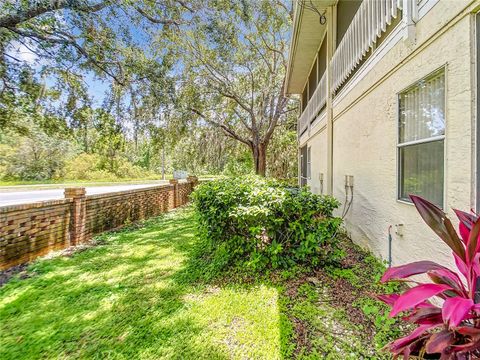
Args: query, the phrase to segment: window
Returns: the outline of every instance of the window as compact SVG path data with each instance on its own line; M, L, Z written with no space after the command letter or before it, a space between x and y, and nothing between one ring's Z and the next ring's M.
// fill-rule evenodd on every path
M414 194L423 197L437 205L443 208L444 182L444 150L445 128L445 77L444 68L421 80L403 92L399 94L399 136L398 143L399 169L399 200L410 201L409 195Z
M311 147L308 147L307 150L307 177L310 181L311 177Z

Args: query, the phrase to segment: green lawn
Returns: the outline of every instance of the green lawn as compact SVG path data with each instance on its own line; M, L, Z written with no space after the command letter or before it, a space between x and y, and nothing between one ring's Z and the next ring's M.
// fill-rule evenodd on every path
M311 281L312 274L292 271L271 274L254 279L247 276L229 277L214 281L203 281L197 277L199 269L191 250L197 239L195 235L195 221L192 211L186 208L146 222L143 226L101 236L96 246L72 255L39 260L0 288L0 359L285 359L289 358L314 359L377 359L372 339L365 336L365 326L374 327L367 319L366 325L356 324L349 320L348 306L343 308L336 304L332 284ZM354 275L339 273L329 278L349 278ZM317 280L325 276L313 273ZM363 297L354 295L359 301Z

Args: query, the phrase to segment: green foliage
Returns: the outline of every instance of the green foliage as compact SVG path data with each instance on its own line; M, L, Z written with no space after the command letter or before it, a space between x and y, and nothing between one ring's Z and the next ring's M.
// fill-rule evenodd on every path
M339 258L340 253L337 247L337 240L335 236L341 224L341 219L333 216L333 212L339 205L338 201L331 197L314 195L306 189L288 188L275 181L253 176L240 178L212 181L199 186L192 196L199 218L201 231L220 268L232 263L236 263L255 270L266 268L287 268L301 262L314 265L333 263Z
M275 157L271 148L276 145L283 148L281 132L285 132L286 125L294 123L294 103L284 93L290 23L290 4L280 1L259 0L250 1L206 0L202 9L192 19L188 30L180 36L176 45L180 60L183 65L181 73L183 84L178 93L178 103L185 108L187 117L214 127L217 131L235 140L249 151L255 173L262 175L266 174L265 165L268 151L271 160ZM295 164L296 151L293 147L293 152L286 152L273 163L266 166L277 177L276 171L282 172L282 177L288 177L289 164ZM287 128L289 133L294 128ZM275 131L278 139L274 139Z
M279 311L277 304L278 293L275 287L268 284L252 287L229 284L222 286L197 286L186 278L179 282L179 274L184 272L192 245L198 241L194 235L194 219L189 209L146 221L144 225L102 235L94 242L98 245L66 257L62 256L39 260L30 266L23 277L16 277L0 289L0 359L6 360L57 359L170 359L200 360L243 359L281 359L280 324L287 326Z
M353 305L360 308L368 319L369 318L374 324L376 332L374 337L375 347L378 350L382 349L385 345L402 334L401 328L398 326L399 324L398 320L394 319L389 316L390 311L386 305L375 299L371 298L362 298L353 304Z
M108 172L100 170L101 159L98 155L82 153L69 161L66 165L65 172L65 179L74 179L95 180L107 178L108 180Z
M283 89L290 23L289 4L267 1L252 2L219 0L197 1L113 1L74 0L70 1L3 1L0 5L0 53L5 54L0 62L0 131L11 130L25 137L30 131L29 122L36 124L47 136L69 142L68 146L87 154L101 155L101 170L93 170L83 178L109 180L110 176L135 177L124 172L138 173L139 168L122 168L123 160L158 175L178 168L196 174L219 174L234 175L251 173L257 163L252 158L252 146L260 138L262 159L267 151L269 176L287 178L295 173L296 164L294 103L284 96ZM49 152L61 154L50 157L57 165L40 162L26 172L17 168L8 176L21 180L48 180L62 177L65 149L46 140ZM210 73L212 66L229 81L220 85ZM218 127L220 123L234 131L238 138ZM192 108L202 112L210 121L198 117ZM241 106L246 104L253 109L249 112ZM2 175L6 172L4 164L0 164Z
M93 246L68 256L52 256L35 262L0 288L0 359L92 359L101 358L136 359L140 353L147 359L346 359L390 359L389 355L375 351L369 338L365 338L364 324L352 323L345 302L339 301L341 296L319 277L314 283L308 279L315 274L304 267L298 266L249 278L244 273L230 274L214 282L200 281L193 270L200 270L196 252L206 250L204 241L195 236L197 221L189 207L114 232L105 233L95 239ZM383 265L370 254L356 252L355 257L359 259L352 269L357 278L346 277L371 288L377 286L373 279ZM354 305L363 308L368 317L376 317L377 302L360 298ZM397 329L378 317L378 328ZM352 243L340 236L343 245Z
M298 170L297 147L296 117L287 118L288 123L288 127L278 129L273 136L267 152L267 163L268 165L267 172L269 176L279 179L284 179L293 183L296 184L297 180Z
M117 159L115 168L113 173L105 164L105 162L100 155L82 153L66 163L65 170L65 174L64 178L68 180L110 180L112 181L119 178L128 179L140 179L155 178L154 174L138 166L132 164L125 159L121 158Z
M24 136L20 136L10 131L3 134L0 131L0 158L2 159L0 163L0 177L9 179L40 180L59 178L63 177L63 171L66 161L75 154L77 150L75 146L66 139L53 135L48 135L35 124L28 123L30 128L28 133Z

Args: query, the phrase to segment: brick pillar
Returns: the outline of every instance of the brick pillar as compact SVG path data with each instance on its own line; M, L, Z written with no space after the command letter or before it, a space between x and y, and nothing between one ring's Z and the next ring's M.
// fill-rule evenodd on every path
M179 206L179 193L178 180L176 179L170 179L169 182L171 184L174 186L174 194L173 198L174 198L173 204L173 208L175 208Z
M66 188L64 193L65 198L73 200L72 210L70 224L70 245L76 245L81 243L85 241L86 213L86 192L85 188L79 187L74 188Z

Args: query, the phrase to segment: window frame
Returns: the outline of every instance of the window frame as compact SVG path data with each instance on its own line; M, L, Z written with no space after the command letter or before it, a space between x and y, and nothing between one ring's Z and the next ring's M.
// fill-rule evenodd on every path
M311 154L311 146L307 146L306 157L307 155L306 164L307 168L306 171L306 178L309 180L311 180L311 165L312 161Z
M445 64L428 73L396 93L396 170L396 201L405 204L415 206L411 200L401 197L401 181L402 177L401 164L401 149L410 145L415 145L428 143L432 143L438 141L443 141L443 162L444 166L443 177L443 199L441 207L443 209L447 208L447 175L448 171L447 166L447 147L448 111L447 96L448 90L448 71L447 64ZM401 119L400 108L400 99L401 95L417 86L420 82L440 72L443 72L445 89L444 94L444 102L445 106L444 111L444 135L433 136L428 138L400 143L400 123Z

